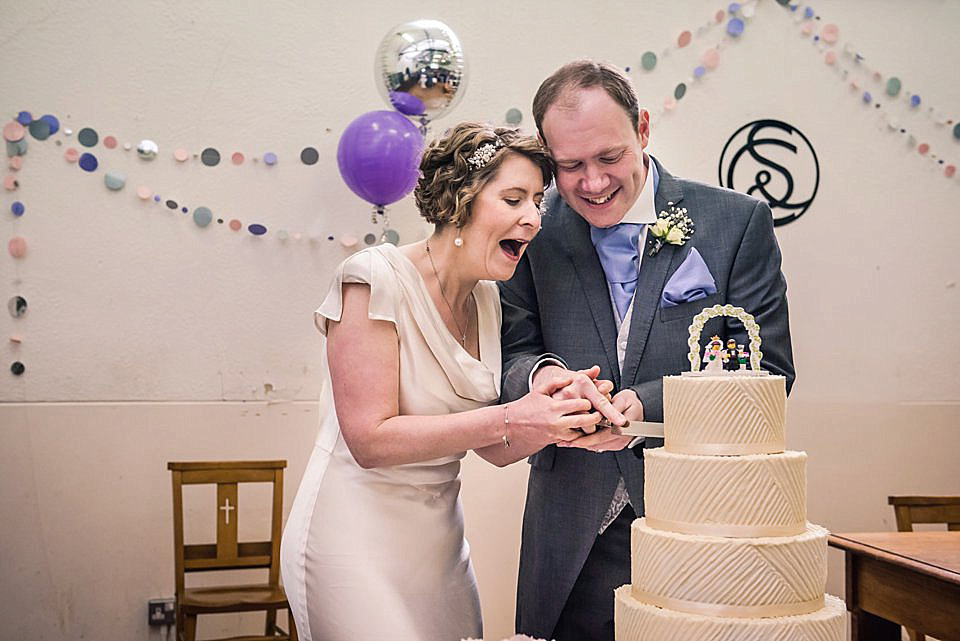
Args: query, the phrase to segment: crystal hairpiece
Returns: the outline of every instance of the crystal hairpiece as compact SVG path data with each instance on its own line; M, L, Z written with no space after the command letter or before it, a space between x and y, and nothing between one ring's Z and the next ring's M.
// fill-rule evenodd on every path
M478 147L474 152L467 160L473 169L480 169L488 164L492 159L498 149L504 146L503 141L498 137L494 143L486 143Z

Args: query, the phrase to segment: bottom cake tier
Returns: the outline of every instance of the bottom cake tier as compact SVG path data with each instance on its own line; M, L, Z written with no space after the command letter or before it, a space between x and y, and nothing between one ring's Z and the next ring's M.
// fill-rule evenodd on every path
M767 618L726 618L683 613L643 603L632 597L630 584L615 589L615 641L795 641L799 639L806 641L843 641L845 637L845 604L840 598L825 594L825 605L822 609L803 615Z

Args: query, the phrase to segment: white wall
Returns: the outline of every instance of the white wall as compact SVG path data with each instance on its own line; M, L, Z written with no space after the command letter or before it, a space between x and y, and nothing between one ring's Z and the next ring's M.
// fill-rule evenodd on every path
M435 130L466 118L500 122L509 107L521 108L529 129L529 104L539 81L562 62L583 54L638 68L643 50L664 51L684 27L696 31L723 2L436 3L414 0L405 3L35 2L2 7L1 112L53 113L75 132L86 125L124 141L156 140L162 152L152 164L97 146L102 169L90 176L62 159L75 136L30 143L17 192L2 195L1 236L24 235L31 247L26 260L0 255L0 302L20 293L31 305L22 320L0 313L0 337L20 333L24 343L0 342L0 510L0 619L21 621L16 638L147 638L145 600L172 592L169 481L164 462L175 459L286 458L288 507L316 428L318 338L309 319L345 249L324 237L380 231L369 219L369 207L345 188L335 167L338 134L358 114L383 107L373 82L373 54L382 35L398 22L425 17L442 18L461 36L470 63L464 101ZM660 104L720 33L713 28L685 50L670 52L652 74L632 73L642 98L656 115L650 149L673 173L715 183L720 151L732 131L755 118L780 118L800 128L816 149L822 171L817 201L801 220L777 230L784 256L799 377L790 401L788 446L809 451L809 518L837 531L894 529L887 493L960 493L960 468L949 454L960 450L960 358L956 203L960 178L949 179L884 125L880 113L891 112L950 162L960 165L960 143L926 114L868 108L826 65L778 3L762 0L741 41L724 45L718 69L694 84L674 111L658 115ZM824 0L813 7L878 68L950 115L960 118L960 84L950 62L960 51L951 26L960 23L960 4L942 1L850 3ZM464 501L481 587L488 637L510 632L525 465L497 471L470 457L464 465ZM191 207L205 205L221 216L266 224L272 232L260 239L219 228L198 229L184 215L138 201L133 190L142 183ZM272 150L281 157L278 166L176 163L171 151L209 147L256 156ZM425 233L408 198L392 208L391 221L405 243ZM127 189L109 193L101 183L106 168L127 173ZM319 242L277 240L277 229L323 235ZM322 161L308 168L297 158L307 144L319 148ZM842 565L832 556L830 590L842 592ZM12 200L24 201L28 213L17 220L7 213ZM7 372L11 361L23 360L28 372L18 379Z

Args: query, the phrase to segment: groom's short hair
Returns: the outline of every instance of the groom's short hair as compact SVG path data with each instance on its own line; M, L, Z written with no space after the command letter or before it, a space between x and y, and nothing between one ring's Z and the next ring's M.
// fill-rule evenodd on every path
M639 125L639 107L637 95L630 81L619 68L611 64L587 59L578 59L566 64L558 69L541 84L533 100L533 114L538 131L542 140L547 143L542 127L543 119L549 107L564 99L571 90L600 87L616 102L624 109L630 119L635 131Z

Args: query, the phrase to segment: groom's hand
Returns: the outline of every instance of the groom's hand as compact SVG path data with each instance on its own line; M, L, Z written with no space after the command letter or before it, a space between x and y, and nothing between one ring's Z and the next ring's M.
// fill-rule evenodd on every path
M551 395L556 399L562 400L571 399L587 399L594 409L602 414L604 418L616 425L622 425L628 420L612 402L609 395L613 388L612 382L598 378L601 369L596 365L588 369L572 371L556 365L547 365L536 371L533 380L533 391ZM594 432L595 428L593 420L583 426L584 431ZM555 382L562 379L570 379L569 383L558 387Z
M558 446L567 447L577 447L597 452L621 450L628 445L635 438L630 436L617 436L613 434L611 429L609 427L599 429L594 433L586 435L574 440L558 443ZM620 411L629 421L643 421L644 415L642 403L632 389L623 389L612 398L612 405Z

